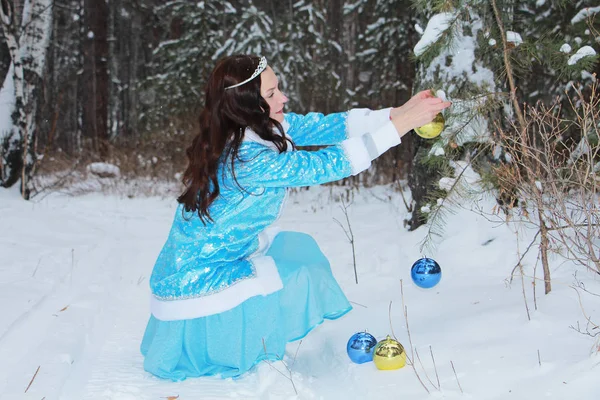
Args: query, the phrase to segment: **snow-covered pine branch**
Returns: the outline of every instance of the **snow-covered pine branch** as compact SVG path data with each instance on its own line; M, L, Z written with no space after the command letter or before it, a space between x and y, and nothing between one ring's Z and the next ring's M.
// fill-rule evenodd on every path
M501 119L503 107L498 102L498 92L502 87L498 82L493 66L499 56L487 52L490 31L494 26L483 4L476 0L466 0L460 8L456 4L450 8L447 1L438 0L431 4L418 0L413 1L422 14L422 37L413 49L418 61L414 92L430 89L438 96L453 101L453 106L445 112L446 126L441 136L432 140L419 140L419 149L413 161L413 172L408 182L413 192L414 211L409 224L412 230L426 222L430 222L430 230L441 231L444 212L438 208L451 205L451 201L431 202L431 196L437 193L437 180L447 175L449 163L463 158L489 139L490 129L489 119ZM453 196L452 192L461 185L455 185L448 191L448 196ZM428 208L437 211L427 212ZM445 12L433 12L441 9ZM428 203L434 205L426 207Z

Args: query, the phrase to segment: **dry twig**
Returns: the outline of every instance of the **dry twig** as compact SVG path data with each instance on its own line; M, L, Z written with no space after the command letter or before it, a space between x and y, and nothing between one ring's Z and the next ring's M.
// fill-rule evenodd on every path
M412 342L408 320L407 307L405 304L403 288L403 279L400 280L401 296L402 302L406 327L409 343L411 353L410 358L407 353L407 360L409 364L413 370L418 380L429 395L431 393L421 378L415 366L414 361L414 348ZM391 308L391 302L390 305Z
M281 375L290 380L294 391L297 396L298 392L293 379L292 371L278 354L275 354L276 359L282 363L288 372L289 376L284 373L274 366L270 359L267 351L266 344L263 337L262 341L265 354L265 362L273 369ZM293 360L292 367L295 362L298 351L302 341L300 341Z
M352 204L346 204L342 197L341 201L342 205L340 206L345 216L348 227L348 229L338 220L334 217L334 221L338 223L343 230L346 236L352 247L353 263L356 284L358 284L357 268L356 261L355 242L354 237L349 218L348 211L348 207Z
M433 353L432 348L433 347L429 346L431 358L433 363L434 369L436 376L438 390L439 388L441 391L441 386L438 373L437 371L437 367L435 361Z
M459 381L454 365L452 361L450 361L452 368L454 372L457 383L459 388L462 394L463 393L464 393Z
M600 245L596 238L600 236L600 165L597 161L600 157L600 88L597 82L587 89L588 95L584 95L582 88L575 88L577 100L573 96L569 98L574 119L567 119L565 110L557 103L548 107L542 104L525 108L524 125L514 126L507 131L498 130L500 143L505 150L509 161L499 165L494 171L501 193L508 193L519 202L521 211L528 217L528 207L533 209L535 217L528 220L538 228L534 238L513 269L510 280L518 268L522 268L521 261L535 242L539 245L538 259L543 267L545 293L551 291L551 282L548 252L553 251L565 259L572 261L585 268L600 274Z
M37 375L40 369L40 366L38 366L35 372L24 393L28 393L27 392L31 386Z

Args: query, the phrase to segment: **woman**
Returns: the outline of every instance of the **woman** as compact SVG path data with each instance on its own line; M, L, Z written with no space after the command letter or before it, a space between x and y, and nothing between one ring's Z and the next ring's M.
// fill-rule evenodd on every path
M284 354L286 343L303 337L325 319L336 319L352 309L331 273L329 263L310 235L294 232L279 232L271 226L279 216L289 187L307 186L339 180L367 169L375 158L399 143L402 136L412 129L431 121L438 112L450 105L426 92L421 92L401 107L376 111L361 109L326 116L316 113L301 115L282 113L288 98L279 90L277 78L264 57L239 55L225 58L217 64L208 81L204 108L200 116L200 131L187 151L189 162L183 178L186 189L178 199L179 204L169 236L157 260L151 276L151 315L141 346L146 370L160 377L176 381L204 375L239 376L263 359L276 359ZM329 145L313 152L296 150L295 145Z

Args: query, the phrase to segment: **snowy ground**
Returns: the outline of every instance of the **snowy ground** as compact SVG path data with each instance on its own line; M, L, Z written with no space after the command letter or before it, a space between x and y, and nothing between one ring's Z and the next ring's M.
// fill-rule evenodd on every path
M506 283L517 258L516 238L510 226L495 224L465 209L449 217L445 236L432 256L442 265L443 279L437 287L428 290L416 288L410 280L410 265L420 257L419 244L426 230L409 233L401 225L406 212L400 197L386 186L358 192L349 212L355 237L359 284L354 283L351 246L334 218L345 221L338 203L332 202L331 188L316 188L290 196L280 226L313 234L330 260L335 276L356 308L338 321L327 321L298 344L289 344L286 357L298 395L288 379L277 371L287 372L283 363L263 364L239 380L193 379L178 383L158 379L143 371L139 345L148 316L148 276L168 232L176 203L171 199L92 194L75 197L55 195L25 203L14 189L0 191L0 399L175 399L285 399L289 398L310 399L560 399L597 400L600 396L600 356L591 352L595 339L575 332L569 325L586 324L573 284L573 265L553 260L554 291L547 297L539 284L535 311L530 278L524 283L532 321L527 320L520 279ZM402 278L412 341L425 367L416 369L430 392L429 396L409 366L395 371L378 371L372 363L357 365L350 362L344 348L352 333L366 329L380 339L391 333L388 306L392 302L391 320L396 337L409 349L399 284ZM600 319L600 298L581 291L583 309L597 324ZM580 272L576 275L592 293L600 294L600 277ZM520 247L523 252L534 232L522 229ZM427 376L438 386L428 347L432 347L441 390L434 388ZM536 254L534 250L524 261L531 276ZM479 205L489 212L494 202L484 201Z

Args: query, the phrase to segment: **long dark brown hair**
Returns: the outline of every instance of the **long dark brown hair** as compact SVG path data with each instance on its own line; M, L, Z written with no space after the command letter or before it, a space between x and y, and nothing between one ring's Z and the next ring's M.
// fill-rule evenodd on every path
M208 80L206 90L205 105L199 116L199 132L186 152L188 159L188 164L182 180L187 189L177 198L178 202L184 205L184 211L196 211L203 222L212 221L209 212L209 207L221 193L217 177L220 161L230 159L233 171L234 160L238 159L238 151L242 142L246 128L250 128L264 140L272 142L280 152L287 150L288 144L281 124L270 118L270 108L260 94L261 80L259 76L240 86L226 90L225 87L236 84L249 78L259 65L259 57L247 55L235 55L224 58L217 63ZM274 132L274 128L278 129L279 133Z

